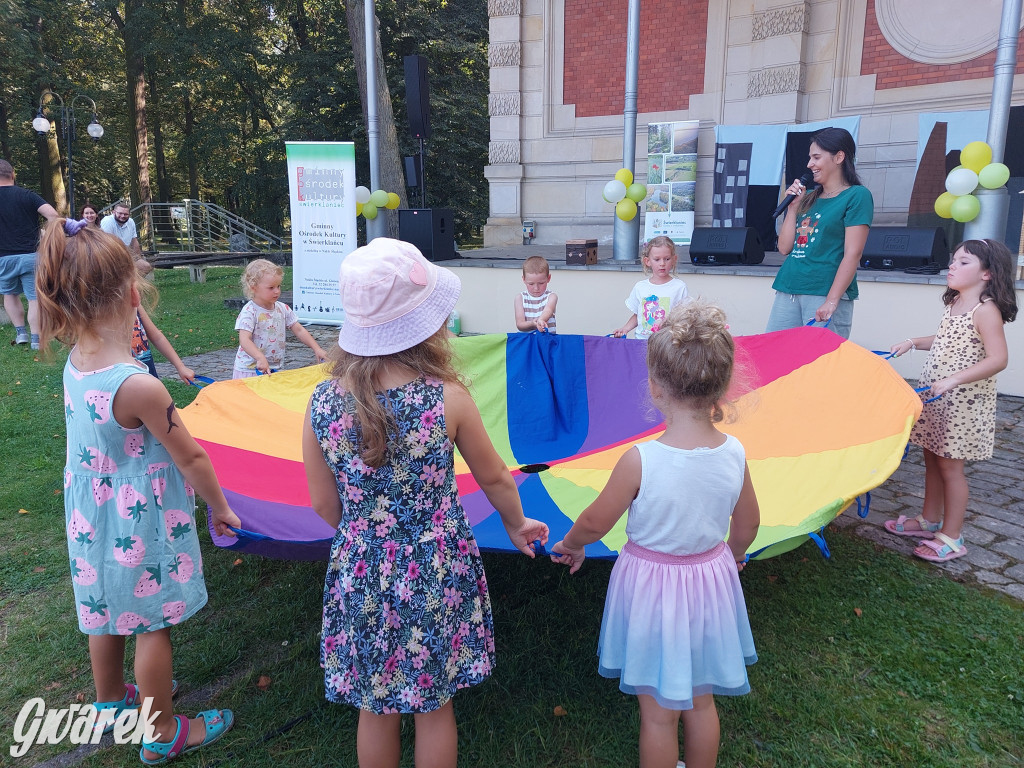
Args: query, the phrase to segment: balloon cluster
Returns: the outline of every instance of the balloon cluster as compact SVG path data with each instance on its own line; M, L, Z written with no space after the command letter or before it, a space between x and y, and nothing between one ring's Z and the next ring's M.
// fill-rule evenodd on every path
M384 208L391 210L399 208L401 198L395 193L379 189L372 192L365 186L357 186L355 190L356 204L356 215L361 215L368 220L372 220L377 217L379 209Z
M996 189L1005 185L1010 176L1010 169L1002 163L992 163L992 149L986 142L975 141L966 145L960 153L961 164L948 173L945 183L946 191L937 198L934 205L935 212L942 218L951 218L959 222L969 222L976 218L980 211L980 200L973 193L979 185L987 189Z
M630 221L637 215L638 203L644 200L647 194L647 189L645 185L635 181L632 172L626 168L622 168L615 173L614 179L608 182L604 187L603 196L606 201L615 205L616 209L616 216L623 221Z

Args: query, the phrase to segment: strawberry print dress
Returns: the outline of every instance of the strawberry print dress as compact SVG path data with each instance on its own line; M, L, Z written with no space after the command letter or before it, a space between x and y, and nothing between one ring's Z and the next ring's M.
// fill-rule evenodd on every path
M311 399L312 426L327 462L334 472L343 508L341 521L334 537L325 581L321 652L327 699L380 714L429 712L444 706L458 689L478 684L489 676L495 661L492 614L480 552L456 490L453 446L446 433L442 382L422 378L377 395L396 421L390 461L375 470L365 465L358 454L358 430L354 399L333 379L319 384Z
M111 406L120 385L131 375L149 375L145 368L132 364L120 364L89 372L80 372L68 358L63 377L67 438L65 489L66 529L76 607L81 631L87 634L140 634L177 624L200 610L207 601L194 509L194 494L172 461L167 451L144 426L129 430L116 423Z

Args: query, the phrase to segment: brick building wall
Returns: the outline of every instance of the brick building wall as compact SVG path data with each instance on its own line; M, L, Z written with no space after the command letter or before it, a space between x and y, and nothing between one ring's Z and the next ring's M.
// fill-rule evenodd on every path
M876 74L876 90L881 90L992 77L996 54L995 50L972 60L955 64L937 65L915 62L898 52L887 42L880 29L876 14L874 0L868 0L861 71L862 75ZM957 20L950 20L949 35L955 35ZM1016 73L1024 73L1024 63L1019 60ZM1018 44L1018 50L1024 50L1024 32ZM965 12L970 7L965 5Z
M645 113L688 109L690 93L703 93L708 21L708 0L645 0L641 5L638 92L638 112ZM627 18L627 4L618 0L565 0L564 80L563 85L564 104L575 104L577 118L620 114L624 105Z

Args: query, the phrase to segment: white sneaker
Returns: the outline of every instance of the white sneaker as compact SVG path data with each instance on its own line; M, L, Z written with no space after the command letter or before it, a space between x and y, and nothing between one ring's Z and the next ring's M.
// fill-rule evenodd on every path
M37 341L32 341L30 344L30 348L33 350L39 350L40 348L40 343Z
M15 343L19 345L24 344L28 344L30 341L30 335L27 330L22 330L17 332L16 337Z

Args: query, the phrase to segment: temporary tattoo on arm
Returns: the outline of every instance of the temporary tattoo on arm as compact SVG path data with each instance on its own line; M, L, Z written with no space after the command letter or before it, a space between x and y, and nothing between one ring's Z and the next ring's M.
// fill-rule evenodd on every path
M168 426L167 433L169 434L172 428L180 426L173 422L173 416L175 408L173 402L167 406L167 418Z

